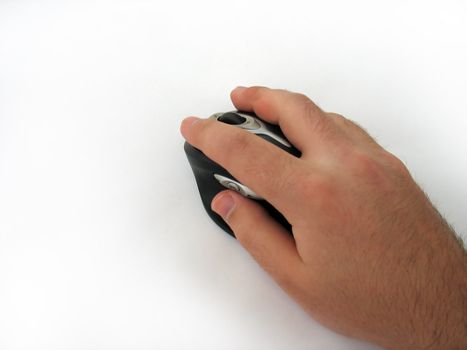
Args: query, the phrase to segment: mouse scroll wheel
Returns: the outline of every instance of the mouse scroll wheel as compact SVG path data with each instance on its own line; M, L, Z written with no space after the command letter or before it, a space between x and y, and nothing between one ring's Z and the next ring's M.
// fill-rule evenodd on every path
M224 123L232 125L240 125L246 122L246 118L243 117L235 113L231 112L227 112L218 117L217 120Z

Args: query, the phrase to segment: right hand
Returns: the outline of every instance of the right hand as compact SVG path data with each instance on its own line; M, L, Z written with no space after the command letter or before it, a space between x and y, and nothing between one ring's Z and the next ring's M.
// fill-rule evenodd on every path
M453 232L414 181L401 161L378 145L362 128L340 115L324 112L305 96L281 90L254 87L235 89L230 97L239 110L252 111L268 122L279 125L286 136L302 153L301 158L296 158L254 135L229 125L210 120L188 119L182 124L182 132L187 141L230 172L234 176L276 207L293 226L293 236L289 234L256 203L230 190L220 192L212 202L212 208L224 218L240 242L272 277L315 318L329 327L344 334L373 342L392 349L467 349L467 255Z

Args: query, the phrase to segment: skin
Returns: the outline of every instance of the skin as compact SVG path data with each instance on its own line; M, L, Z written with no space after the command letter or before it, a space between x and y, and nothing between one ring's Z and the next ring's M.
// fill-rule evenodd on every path
M360 126L337 114L324 112L305 95L262 87L238 87L231 94L232 103L240 110L253 111L264 120L279 125L286 136L302 153L301 158L295 158L257 136L235 127L215 121L189 117L182 122L181 131L187 141L230 172L234 176L276 207L293 226L293 235L289 234L256 203L229 189L220 193L212 201L212 209L222 216L234 232L239 242L288 294L292 297L314 318L330 328L345 335L369 341L390 349L467 349L467 255L459 239L433 206L400 160L377 144Z

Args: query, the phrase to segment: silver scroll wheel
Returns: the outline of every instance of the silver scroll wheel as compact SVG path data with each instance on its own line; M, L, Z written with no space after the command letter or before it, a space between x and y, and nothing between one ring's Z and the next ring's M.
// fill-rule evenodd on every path
M235 191L241 194L245 197L260 200L264 199L258 195L253 191L244 185L232 179L218 174L214 174L215 179L222 185L227 188Z
M293 147L285 138L271 130L266 124L259 119L254 117L250 115L235 111L226 113L231 113L235 114L240 117L244 120L241 124L234 125L252 133L266 135L287 147ZM222 112L220 113L216 113L209 117L212 119L219 120L222 115L227 114Z

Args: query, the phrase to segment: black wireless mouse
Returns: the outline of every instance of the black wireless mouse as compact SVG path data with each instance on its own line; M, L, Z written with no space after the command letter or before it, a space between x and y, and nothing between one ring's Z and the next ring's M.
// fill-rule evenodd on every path
M272 217L273 217L291 233L291 226L280 212L253 191L233 177L229 172L207 157L198 149L185 142L184 147L188 160L192 168L196 181L204 208L214 222L230 235L234 236L233 232L224 220L218 214L211 210L211 202L218 193L227 188L236 191L246 197L255 200L267 210ZM285 151L299 158L301 154L285 137L278 126L270 124L262 120L252 113L240 111L232 111L230 112L213 114L210 118L228 124L235 126L244 130L255 134Z

